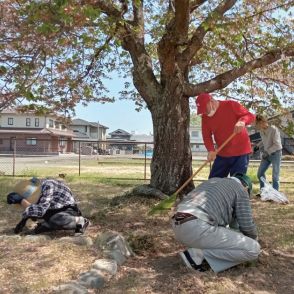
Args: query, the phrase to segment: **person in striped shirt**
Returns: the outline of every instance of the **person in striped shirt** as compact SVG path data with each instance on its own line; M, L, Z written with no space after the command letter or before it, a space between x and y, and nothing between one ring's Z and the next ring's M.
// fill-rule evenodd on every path
M82 214L77 205L74 197L69 187L62 182L54 179L49 179L41 180L35 178L19 182L14 189L15 191L7 194L7 204L20 204L24 210L21 221L17 225L14 230L16 234L21 233L28 219L41 220L36 227L33 232L37 234L50 231L59 230L73 230L77 233L84 233L84 232L89 224L89 220L83 217Z
M244 174L236 173L232 178L212 178L202 183L183 198L181 202L177 205L176 212L172 219L172 226L177 240L189 249L179 253L188 268L193 268L199 271L204 271L209 266L215 272L220 272L227 269L244 262L257 259L260 252L260 246L257 240L257 230L253 220L249 196L252 188L252 184L249 177ZM239 225L232 230L232 224Z

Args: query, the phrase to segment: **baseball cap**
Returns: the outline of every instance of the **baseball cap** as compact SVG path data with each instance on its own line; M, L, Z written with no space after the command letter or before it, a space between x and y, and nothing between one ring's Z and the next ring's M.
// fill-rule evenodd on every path
M210 94L206 93L201 93L196 99L197 113L198 115L203 114L206 112L206 106L208 102L212 99L212 96Z

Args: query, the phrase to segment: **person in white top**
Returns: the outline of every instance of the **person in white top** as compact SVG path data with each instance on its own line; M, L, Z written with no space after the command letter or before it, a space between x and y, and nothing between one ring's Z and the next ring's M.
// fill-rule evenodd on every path
M258 169L257 176L259 180L260 184L260 188L264 188L264 184L261 178L266 179L265 173L272 164L272 185L274 189L279 190L279 183L280 169L282 153L282 147L280 133L277 127L269 124L267 118L262 115L256 115L256 120L255 124L256 128L260 131L262 141L254 147L255 153L259 148L263 146L263 150L260 165Z

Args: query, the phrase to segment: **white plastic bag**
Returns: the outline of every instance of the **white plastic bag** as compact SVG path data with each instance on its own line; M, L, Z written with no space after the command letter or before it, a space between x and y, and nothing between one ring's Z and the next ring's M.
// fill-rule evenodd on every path
M273 201L284 204L288 204L289 202L289 201L286 196L282 193L273 188L266 180L264 177L261 177L261 181L263 181L265 187L261 188L261 193L260 193L262 202L263 201Z

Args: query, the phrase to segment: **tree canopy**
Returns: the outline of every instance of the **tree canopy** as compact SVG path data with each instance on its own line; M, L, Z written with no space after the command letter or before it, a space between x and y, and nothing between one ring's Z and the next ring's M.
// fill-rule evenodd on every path
M103 83L114 71L119 72L122 77L133 76L135 90L128 80L120 95L135 100L139 107L151 101L148 97L165 83L170 73L182 75L183 86L185 97L194 96L202 92L216 92L224 97L243 100L253 107L260 106L278 108L284 103L293 103L293 75L290 74L293 69L293 32L293 1L287 0L241 1L165 0L90 0L86 1L66 0L18 0L1 0L0 46L1 106L5 106L17 99L25 98L33 104L41 101L56 109L73 110L76 103L94 101L108 102L114 99L107 95L107 90ZM138 86L137 71L149 85Z
M127 79L119 98L133 99L139 108L145 106L150 110L153 122L154 142L154 151L151 166L151 178L150 185L166 193L172 193L191 176L192 172L189 130L190 120L189 98L207 92L241 101L249 108L263 110L271 114L293 105L293 9L293 1L287 0L125 0L1 0L0 44L1 108L25 98L30 104L29 109L62 111L67 112L73 111L77 103L95 101L105 102L114 100L108 94L104 83L115 71L123 78L132 78L132 83ZM187 189L194 188L192 183Z

